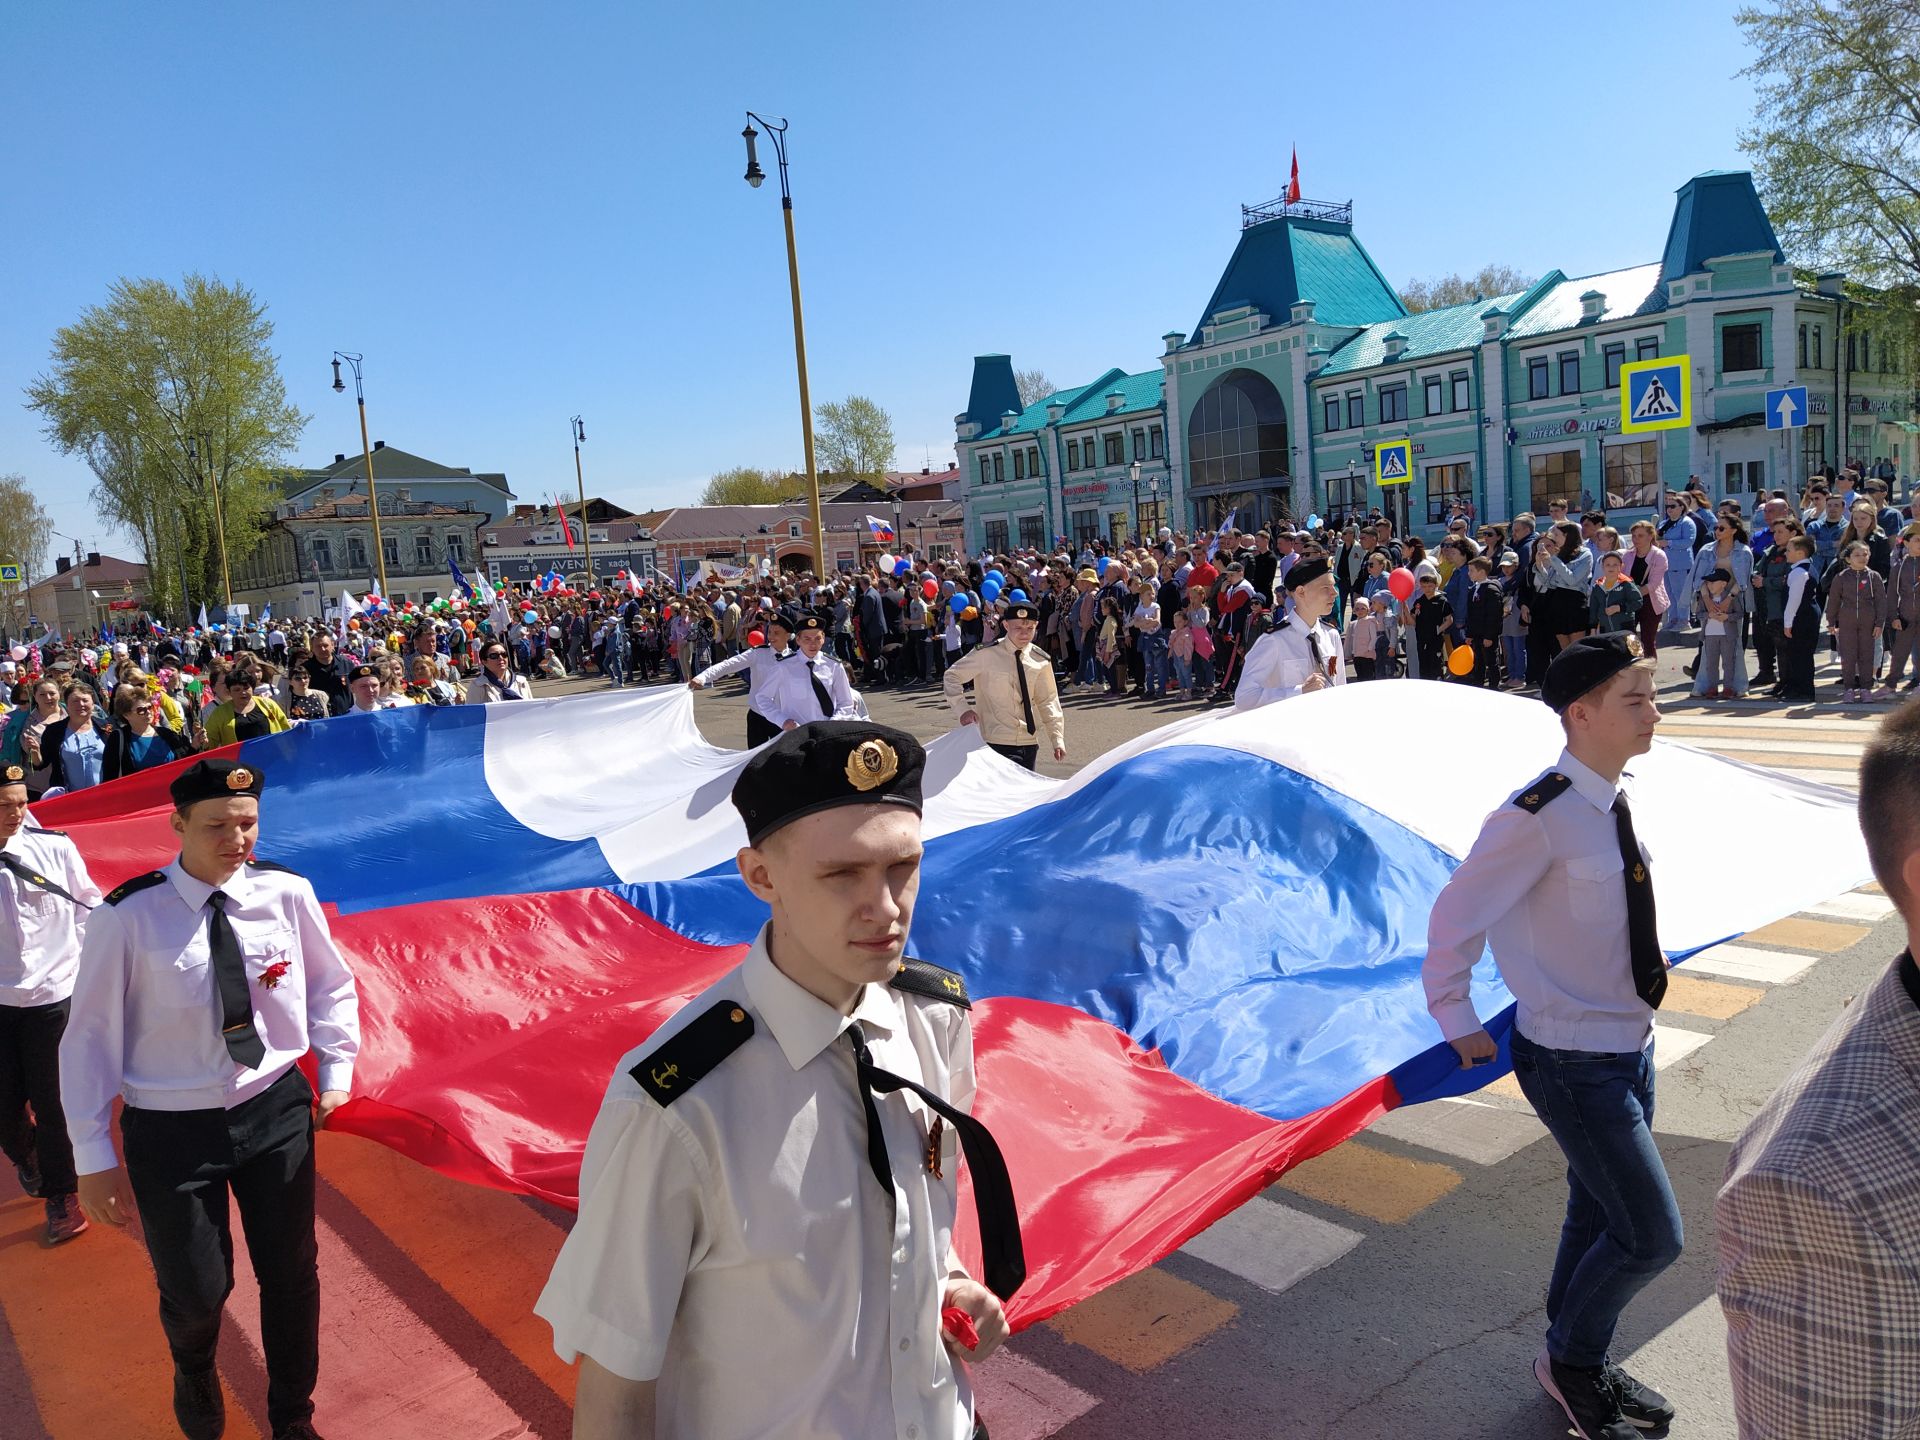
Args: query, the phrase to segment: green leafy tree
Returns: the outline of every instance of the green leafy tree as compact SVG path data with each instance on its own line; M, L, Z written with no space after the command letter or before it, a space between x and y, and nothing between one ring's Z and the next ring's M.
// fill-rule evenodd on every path
M856 395L839 402L825 402L816 408L815 419L818 469L822 472L853 478L874 479L892 466L897 449L890 415L872 399Z
M53 534L52 521L23 476L16 474L0 475L0 561L22 564L25 583L31 584L41 575L47 550Z
M1739 10L1735 17L1756 55L1742 73L1755 81L1755 121L1740 137L1777 232L1787 251L1801 262L1847 272L1853 280L1884 289L1920 292L1920 7L1911 0L1775 0Z
M774 504L805 489L804 480L798 479L790 472L741 466L715 474L708 481L697 503L701 505L741 505Z
M1475 275L1453 274L1435 278L1410 280L1401 292L1401 299L1411 313L1417 313L1492 297L1525 289L1536 279L1511 266L1492 263Z
M215 503L224 522L227 553L234 566L256 545L307 417L287 400L264 307L246 287L191 274L177 288L161 280L123 278L111 286L105 303L88 309L54 338L50 370L27 387L28 406L43 415L47 436L62 452L82 455L96 476L93 498L103 517L136 536L156 593L181 608L185 599L222 595Z

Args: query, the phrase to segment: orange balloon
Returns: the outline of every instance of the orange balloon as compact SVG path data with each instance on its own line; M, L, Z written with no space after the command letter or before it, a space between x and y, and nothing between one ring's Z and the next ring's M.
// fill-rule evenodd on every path
M1454 676L1463 677L1471 673L1474 667L1474 658L1471 646L1463 644L1454 648L1448 656L1448 669Z

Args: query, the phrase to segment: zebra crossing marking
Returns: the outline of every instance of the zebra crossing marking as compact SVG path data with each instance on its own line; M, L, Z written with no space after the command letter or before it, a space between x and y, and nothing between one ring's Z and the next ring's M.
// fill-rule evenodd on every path
M1362 1232L1332 1223L1263 1195L1224 1216L1185 1244L1181 1251L1275 1294L1282 1293L1306 1277L1342 1258L1365 1238Z

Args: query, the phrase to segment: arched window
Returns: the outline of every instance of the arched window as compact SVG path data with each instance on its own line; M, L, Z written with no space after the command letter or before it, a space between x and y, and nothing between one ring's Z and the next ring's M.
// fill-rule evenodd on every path
M1190 485L1240 484L1279 478L1288 475L1288 432L1285 405L1273 384L1257 372L1238 370L1223 376L1200 400L1190 417L1188 435L1188 473Z

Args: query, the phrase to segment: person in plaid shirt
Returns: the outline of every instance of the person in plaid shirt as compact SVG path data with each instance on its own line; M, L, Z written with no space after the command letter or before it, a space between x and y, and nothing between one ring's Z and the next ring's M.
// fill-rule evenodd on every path
M1920 1435L1920 980L1910 942L1920 915L1920 704L1909 702L1888 719L1864 755L1860 776L1860 819L1874 873L1907 925L1909 944L1756 1115L1734 1147L1716 1204L1719 1297L1725 1313L1736 1416L1742 1440L1889 1440Z

